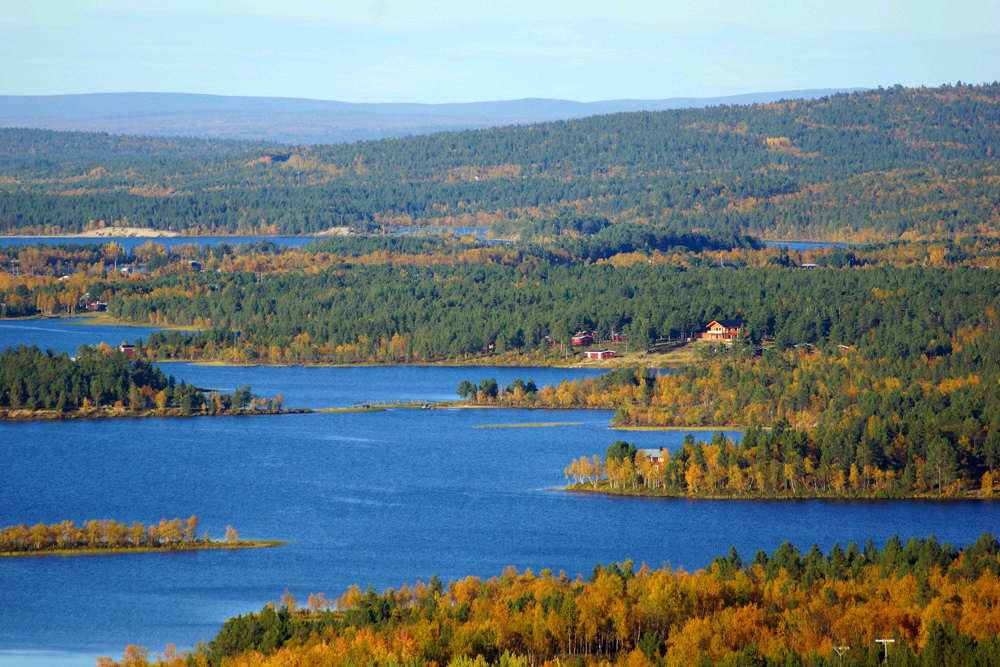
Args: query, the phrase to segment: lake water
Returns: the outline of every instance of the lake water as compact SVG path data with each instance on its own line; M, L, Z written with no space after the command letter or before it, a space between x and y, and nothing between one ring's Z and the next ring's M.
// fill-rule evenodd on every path
M81 345L97 345L102 342L111 347L117 346L124 341L134 342L138 338L146 339L155 328L138 326L91 326L89 318L51 318L49 319L0 320L0 351L23 344L28 346L35 345L44 350L52 350L57 353L66 352L74 356Z
M203 246L214 246L225 242L236 246L241 244L268 241L280 246L301 247L315 240L322 240L329 237L303 236L254 236L232 237L128 237L103 238L83 237L22 237L0 236L0 247L40 244L49 245L74 244L106 244L112 242L118 243L128 252L148 242L160 244L167 248L172 248L179 245L192 244ZM458 235L472 235L484 240L489 227L471 227L467 228L402 228L396 233L409 234L417 234L421 233L440 234L448 232Z
M973 542L983 530L999 531L995 505L980 502L776 501L703 501L611 498L553 490L565 484L564 467L581 455L601 454L615 439L628 439L641 447L678 446L684 432L620 432L609 429L609 411L430 410L398 409L372 413L328 413L285 416L0 423L0 525L105 518L149 522L198 514L203 530L220 537L229 523L244 537L287 540L287 546L259 550L0 559L0 666L92 666L96 654L119 656L130 642L161 652L169 641L183 648L213 637L226 617L257 610L289 589L302 602L314 591L335 599L352 584L382 589L439 575L444 580L498 575L506 566L588 575L594 564L625 560L698 569L735 545L745 559L789 540L806 551L814 541L824 548L872 537L880 547L891 534L937 537L959 545ZM540 385L589 374L580 370L473 368L228 368L167 364L165 371L194 384L229 389L247 383L266 396L282 391L289 406L323 407L384 398L452 398L460 380L532 378ZM121 328L52 326L86 331L93 341L119 338ZM25 323L0 323L0 337L13 335L8 329ZM510 426L531 422L552 426Z
M789 250L805 251L813 249L823 249L831 247L841 247L845 248L857 246L858 244L836 242L814 241L766 241L764 245L772 246L783 247Z

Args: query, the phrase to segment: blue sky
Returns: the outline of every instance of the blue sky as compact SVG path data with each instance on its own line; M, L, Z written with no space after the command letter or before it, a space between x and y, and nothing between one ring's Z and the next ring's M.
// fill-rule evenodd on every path
M792 3L753 0L549 2L540 7L527 0L492 2L365 0L349 3L285 0L224 1L24 0L9 3L0 16L0 95L149 91L295 97L362 102L461 102L543 97L588 101L622 98L700 97L812 88L938 85L959 80L976 84L1000 78L1000 2L977 0L942 2L800 0Z

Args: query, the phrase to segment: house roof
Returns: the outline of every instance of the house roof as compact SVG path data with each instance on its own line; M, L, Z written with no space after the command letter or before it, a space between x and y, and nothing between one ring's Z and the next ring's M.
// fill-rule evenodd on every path
M746 320L741 320L717 319L719 320L714 320L707 325L706 324L706 328L710 327L714 324L718 324L721 326L728 328L735 328L740 327L746 325Z
M644 448L637 450L641 455L648 458L661 458L662 456L661 450L657 448Z

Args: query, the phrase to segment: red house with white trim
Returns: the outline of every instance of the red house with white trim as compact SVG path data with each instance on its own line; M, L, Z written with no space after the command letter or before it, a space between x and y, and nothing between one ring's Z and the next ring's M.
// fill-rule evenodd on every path
M609 359L614 358L615 354L613 350L591 350L586 352L586 358L591 359Z

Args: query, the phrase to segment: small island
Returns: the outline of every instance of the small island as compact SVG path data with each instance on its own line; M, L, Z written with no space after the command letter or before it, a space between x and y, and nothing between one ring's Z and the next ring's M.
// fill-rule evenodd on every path
M206 533L198 536L198 518L193 514L188 520L163 518L158 524L145 525L138 521L128 524L112 520L89 520L78 526L67 520L51 525L40 523L30 527L23 524L5 527L0 533L0 556L74 555L215 549L238 549L280 546L280 541L240 540L236 530L228 526L223 540L214 540Z
M96 347L81 346L75 358L65 353L42 352L37 346L10 348L0 354L0 421L20 421L85 418L250 415L300 413L309 411L283 409L283 395L268 399L255 395L250 386L245 385L230 393L202 389L167 376L160 369L141 357L137 346L125 343L115 350L103 344Z

